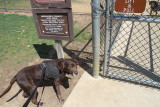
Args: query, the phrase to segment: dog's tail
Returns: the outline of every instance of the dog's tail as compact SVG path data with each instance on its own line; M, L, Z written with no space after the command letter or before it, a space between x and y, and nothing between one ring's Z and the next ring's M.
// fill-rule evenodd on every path
M9 93L9 91L14 83L15 83L16 79L16 76L14 76L10 82L9 86L8 86L4 92L0 95L0 98L4 96L8 91Z

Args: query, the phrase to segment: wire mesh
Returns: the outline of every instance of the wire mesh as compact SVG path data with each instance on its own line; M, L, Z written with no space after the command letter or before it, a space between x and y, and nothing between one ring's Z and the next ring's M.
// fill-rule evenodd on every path
M86 14L91 13L91 9L90 2L92 1L88 0L72 0L72 8L74 13L79 13L83 14L81 13Z
M151 9L148 0L146 8L146 12L142 14L135 14L115 13L114 10L114 0L110 0L110 5L112 27L112 31L110 37L109 49L108 52L110 52L110 58L109 65L109 69L107 73L109 77L113 77L126 80L132 81L149 85L153 86L160 87L160 41L160 26L159 17L160 11L156 16L154 12L150 14ZM101 44L104 44L104 34L105 34L104 30L102 30L101 37ZM105 45L102 45L101 49L101 54L103 55L104 53L103 46ZM103 19L101 23L104 23ZM103 61L103 56L102 58Z
M100 55L103 55L104 49L105 35L106 34L105 31L105 26L106 28L105 23L105 16L106 18L105 13L103 13L102 15L101 13L100 21L101 19L100 26L100 32L101 38L100 36L101 40L100 45L101 45L100 49L100 53L103 53ZM105 9L106 4L105 0L101 0L100 3L101 3L101 7L104 11Z

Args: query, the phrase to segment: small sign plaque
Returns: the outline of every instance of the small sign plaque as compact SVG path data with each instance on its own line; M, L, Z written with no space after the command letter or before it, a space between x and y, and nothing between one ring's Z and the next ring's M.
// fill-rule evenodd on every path
M145 10L146 9L146 5L147 1L145 0L115 0L115 12L120 13L143 13Z
M42 8L51 7L54 8L52 7L57 8L71 8L71 0L30 0L31 2L32 9L33 8Z
M56 9L34 9L33 11L33 15L34 15L36 27L40 38L48 39L61 40L73 40L73 33L72 14L71 9L58 9L54 8Z
M69 31L68 32L69 28L68 30L67 14L39 14L38 16L37 14L38 20L38 21L40 24L41 30L42 28L42 33L46 35L60 35L60 36L64 35L68 35Z

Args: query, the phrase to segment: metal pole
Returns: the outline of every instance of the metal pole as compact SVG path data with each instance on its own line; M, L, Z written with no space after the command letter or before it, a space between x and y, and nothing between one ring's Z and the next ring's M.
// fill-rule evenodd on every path
M124 57L126 57L128 52L128 49L130 44L132 33L133 33L134 21L132 22L132 26L130 32L130 33L126 47L125 54L124 52Z
M3 0L5 12L6 11L8 10L7 5L7 4L6 0Z
M149 39L149 44L150 58L150 71L153 72L154 72L154 66L153 59L154 61L153 57L153 53L152 42L151 32L151 28L150 23L148 23L148 27Z
M93 41L92 39L93 45L93 77L97 78L98 76L99 78L99 73L100 57L100 10L96 8L100 8L100 0L92 0L92 4L95 4L93 5L92 6L92 31Z
M108 68L109 60L109 54L110 56L109 47L109 43L110 29L110 0L106 0L106 33L105 42L104 57L103 72L103 74L104 76L107 71L108 73L109 66Z

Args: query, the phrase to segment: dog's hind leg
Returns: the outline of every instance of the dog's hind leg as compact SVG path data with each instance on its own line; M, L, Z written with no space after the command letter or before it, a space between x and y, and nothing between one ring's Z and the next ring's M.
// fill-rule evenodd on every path
M33 85L25 78L23 78L23 79L19 77L17 80L17 83L19 86L23 91L22 97L23 96L25 98L29 97L30 93L30 89L31 89Z
M31 101L33 104L39 105L39 103L37 102L38 93L37 90L35 91L36 86L35 85L31 85L26 87L26 88L24 89L23 95L25 98L28 97L33 94ZM35 91L35 92L34 91ZM34 93L33 93L34 92Z
M31 103L38 105L40 103L37 102L38 92L36 90L33 96L31 101L33 102ZM34 87L32 87L30 91L30 95L33 93L36 87L35 85Z
M25 98L29 97L29 93L26 93L24 90L22 96Z
M37 102L38 93L37 90L36 90L33 96L31 101L33 102L31 103L42 106L43 104L43 102ZM30 91L30 95L33 93L36 87L35 85L33 88L32 86L32 89Z
M26 95L32 95L33 94L33 97L32 97L31 101L33 104L39 105L39 103L37 102L38 93L37 90L35 91L36 86L34 84L31 85L31 84L27 88L26 90L24 90L24 94L26 94ZM35 91L34 95L33 93Z
M24 92L23 93L23 97L25 97L25 98L30 96L30 94L31 96L34 91L36 87L34 83L32 83L34 82L30 80L29 82L29 79L25 78L21 79L20 77L18 82L17 80L17 82L20 87L21 88L22 88ZM31 101L33 101L31 102L37 105L38 105L37 99L38 93L37 91L36 91L33 96Z

